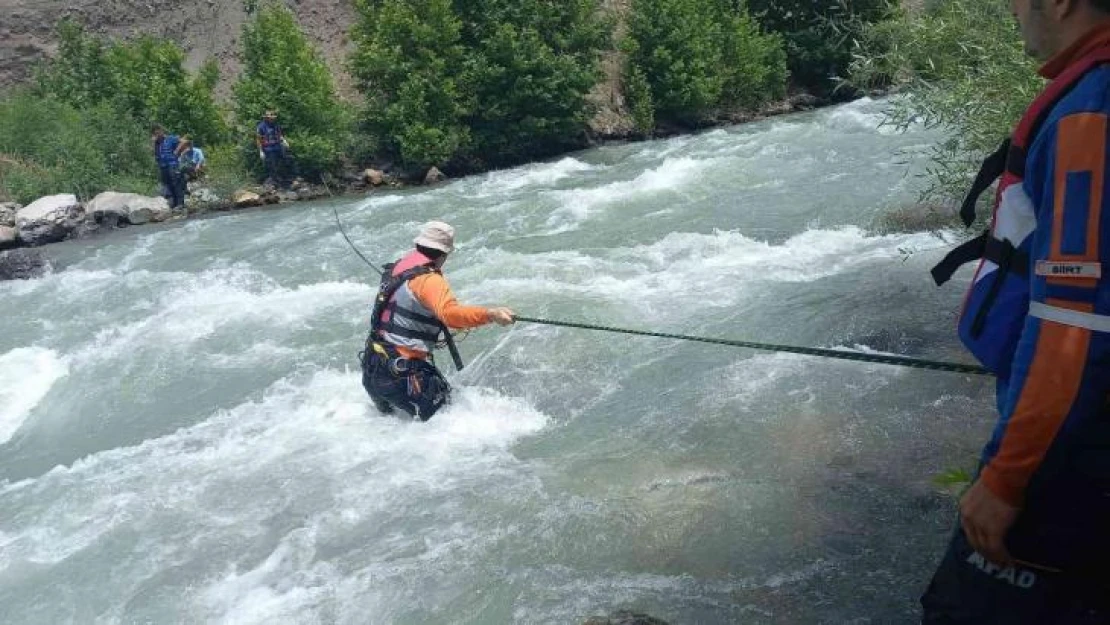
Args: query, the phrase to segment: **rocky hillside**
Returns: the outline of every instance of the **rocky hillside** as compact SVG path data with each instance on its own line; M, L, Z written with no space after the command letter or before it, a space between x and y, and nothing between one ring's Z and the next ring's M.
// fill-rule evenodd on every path
M138 33L150 33L174 40L187 49L189 66L197 68L210 56L218 60L222 74L221 92L226 94L239 65L237 56L241 27L247 16L243 0L0 0L0 78L0 88L25 79L36 61L52 53L55 47L53 34L56 23L68 15L80 20L90 32L125 38ZM334 70L342 89L351 94L350 79L342 69L349 47L347 32L356 17L352 0L293 0L286 3L295 11L302 26L320 49Z
M125 38L140 33L150 33L177 41L188 53L189 66L197 69L209 56L218 60L222 78L218 94L226 96L239 68L237 54L242 25L247 17L243 0L0 0L0 69L0 89L26 79L35 62L53 53L55 46L53 35L56 23L67 16L79 19L90 32ZM351 78L343 66L351 48L347 32L357 17L353 0L285 0L331 66L342 94L351 98L356 97ZM592 98L599 107L599 113L593 125L601 134L618 134L630 127L619 90L619 56L613 51L602 60L606 78L594 91ZM622 15L630 0L602 0L606 9Z

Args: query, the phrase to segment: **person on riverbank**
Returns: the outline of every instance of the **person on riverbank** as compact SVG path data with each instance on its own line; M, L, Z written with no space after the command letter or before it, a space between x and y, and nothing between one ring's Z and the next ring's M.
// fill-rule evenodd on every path
M206 172L206 158L201 148L195 146L190 137L186 136L181 138L181 152L179 158L181 171L187 182L195 181L203 177Z
M164 188L164 193L170 205L171 211L184 206L184 199L186 183L180 169L179 156L182 148L180 138L174 134L167 134L163 126L155 123L152 127L152 140L154 157L159 168L161 184Z
M984 164L982 180L1002 175L990 234L953 252L937 270L971 260L960 251L982 257L960 319L960 338L983 364L998 376L999 421L983 453L979 474L959 502L959 526L922 600L924 624L1010 625L1110 623L1110 349L1110 280L1102 274L1110 251L1110 154L1106 144L1110 125L1110 0L1011 0L1028 52L1045 63L1039 72L1052 81L1024 115L1009 143Z
M363 386L377 408L387 415L397 408L426 422L450 399L450 387L431 359L431 355L441 338L449 338L449 329L468 329L494 323L504 326L514 323L514 312L504 307L487 308L459 305L442 271L443 265L454 248L454 228L442 222L434 221L425 224L414 241L415 249L396 262L386 266L371 315L371 328L364 351L360 355Z
M277 113L273 110L266 110L262 120L256 127L256 142L259 152L259 156L265 167L267 178L266 185L286 187L292 178L291 171L293 167L292 159L289 153L289 143L282 128L277 122Z

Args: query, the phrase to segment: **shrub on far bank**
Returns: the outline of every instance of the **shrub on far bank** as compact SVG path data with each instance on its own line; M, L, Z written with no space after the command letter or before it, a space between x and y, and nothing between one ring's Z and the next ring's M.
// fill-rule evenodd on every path
M105 190L127 191L150 194L157 191L156 176L148 134L145 129L107 104L101 103L79 109L67 103L22 91L0 99L0 195L21 203L27 203L45 195L60 193L73 193L83 199L88 199Z
M694 128L722 113L743 108L754 108L785 95L786 77L786 60L781 37L764 33L743 7L729 0L633 0L628 23L628 34L622 43L627 59L625 82L637 126L642 133L650 120Z
M275 109L279 116L278 121L288 138L301 175L317 179L325 172L336 172L344 162L344 152L349 144L355 117L337 97L330 71L301 29L291 11L278 3L268 3L260 6L243 28L243 72L233 87L237 129L241 140L249 149L244 150L248 162L260 169L254 144L255 130L265 110Z

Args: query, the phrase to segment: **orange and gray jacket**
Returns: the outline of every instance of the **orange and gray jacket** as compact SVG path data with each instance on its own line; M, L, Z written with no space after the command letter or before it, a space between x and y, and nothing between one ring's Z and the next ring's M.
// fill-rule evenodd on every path
M460 305L442 274L435 267L433 261L417 251L413 251L391 266L387 265L375 303L371 321L371 336L392 346L406 358L426 358L442 337L446 337L451 329L465 329L480 326L489 322L488 312L485 308Z

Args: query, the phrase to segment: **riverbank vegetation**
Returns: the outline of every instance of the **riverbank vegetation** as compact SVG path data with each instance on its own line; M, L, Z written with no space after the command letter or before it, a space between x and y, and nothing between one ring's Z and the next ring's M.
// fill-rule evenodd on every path
M431 166L453 175L512 165L587 146L600 137L589 125L597 105L591 94L609 80L631 131L620 136L650 137L659 128L674 132L734 119L738 111L755 112L791 93L807 92L828 99L852 97L854 87L842 84L856 39L890 13L884 0L840 0L830 3L795 2L790 6L759 0L569 0L557 3L529 0L356 0L359 18L350 31L353 48L348 67L359 92L341 98L332 75L290 11L281 3L251 1L240 39L241 70L228 97L217 97L218 70L213 62L187 72L185 51L171 40L144 35L126 41L100 37L67 20L57 25L58 53L38 69L35 81L0 95L0 199L26 202L44 194L70 192L86 199L105 189L154 193L156 176L150 153L149 128L153 122L193 138L219 166L222 184L258 179L261 167L253 143L254 127L264 109L276 108L302 175L310 179L341 175L371 165L417 179ZM618 72L603 72L604 59L616 60Z

